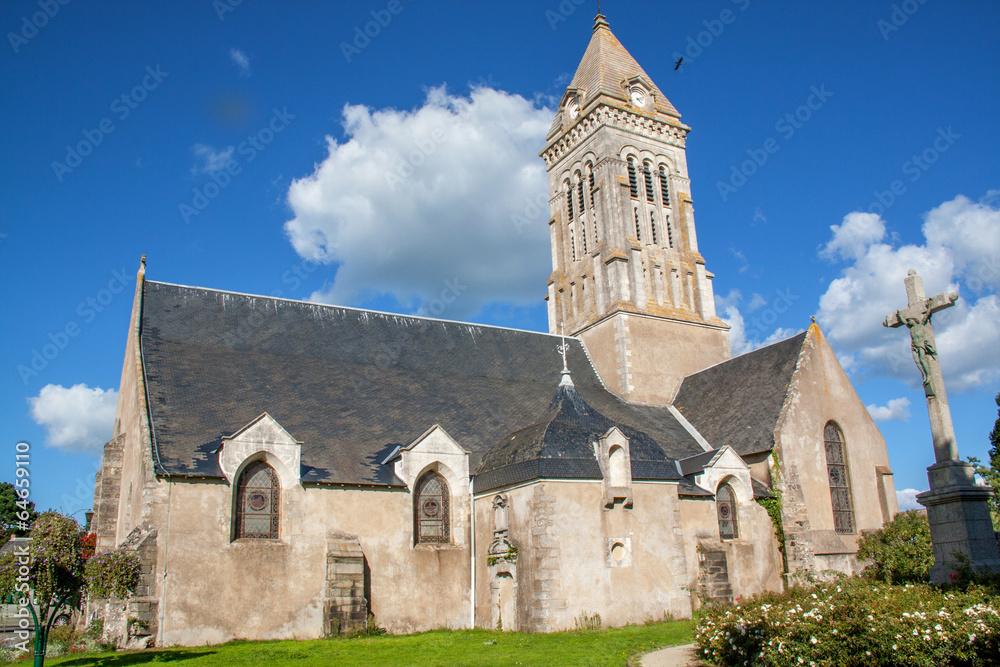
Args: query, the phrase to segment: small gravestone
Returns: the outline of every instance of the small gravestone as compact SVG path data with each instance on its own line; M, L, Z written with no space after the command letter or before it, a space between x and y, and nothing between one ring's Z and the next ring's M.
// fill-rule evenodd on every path
M913 359L921 373L928 408L936 462L928 468L929 490L917 495L918 502L926 507L935 559L930 575L933 582L946 582L956 570L958 564L957 553L966 558L974 568L1000 571L1000 557L987 503L992 494L991 488L975 485L973 465L960 461L931 323L933 313L952 306L958 298L957 293L941 294L927 299L925 295L921 279L912 268L905 279L908 306L885 317L884 326L895 328L905 325L910 330Z

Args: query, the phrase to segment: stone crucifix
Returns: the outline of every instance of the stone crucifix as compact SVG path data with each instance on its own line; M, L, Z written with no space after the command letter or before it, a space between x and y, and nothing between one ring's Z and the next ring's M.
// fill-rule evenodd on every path
M958 454L954 431L936 348L931 320L933 313L952 306L959 298L957 293L942 293L930 298L925 296L922 280L911 268L904 281L906 288L908 304L906 308L897 311L885 317L884 326L894 328L907 326L911 336L911 348L914 360L921 373L929 412L936 462L958 461Z

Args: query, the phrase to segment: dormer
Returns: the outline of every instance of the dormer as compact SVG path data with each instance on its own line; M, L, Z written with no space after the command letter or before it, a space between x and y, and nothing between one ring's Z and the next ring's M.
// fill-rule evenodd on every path
M631 106L641 112L650 111L654 109L656 104L654 88L651 82L642 76L633 76L623 81L622 85Z
M617 426L612 428L594 444L595 453L602 473L603 504L606 509L613 509L616 503L621 502L624 508L631 508L633 503L632 492L631 459L628 439Z

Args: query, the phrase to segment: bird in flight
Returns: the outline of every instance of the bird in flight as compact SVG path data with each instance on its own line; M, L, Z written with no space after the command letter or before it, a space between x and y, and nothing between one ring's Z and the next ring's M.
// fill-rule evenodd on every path
M678 59L675 64L675 71L679 69L682 63L683 59L683 57L682 57Z

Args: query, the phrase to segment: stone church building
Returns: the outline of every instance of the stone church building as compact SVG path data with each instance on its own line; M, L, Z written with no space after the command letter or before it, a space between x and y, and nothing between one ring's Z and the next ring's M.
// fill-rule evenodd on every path
M689 615L701 604L782 588L795 574L855 570L858 536L887 522L898 509L884 441L819 328L731 359L728 326L716 316L710 273L698 248L684 144L690 127L600 17L541 151L550 178L552 271L547 288L550 334L383 313L155 282L139 269L114 428L95 487L95 525L101 550L124 544L142 556L143 583L115 619L162 645L197 645L239 638L317 638L364 624L368 616L392 633L470 626L552 632L599 621L607 626Z

